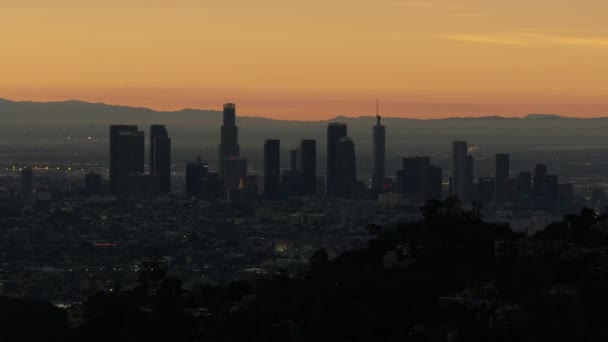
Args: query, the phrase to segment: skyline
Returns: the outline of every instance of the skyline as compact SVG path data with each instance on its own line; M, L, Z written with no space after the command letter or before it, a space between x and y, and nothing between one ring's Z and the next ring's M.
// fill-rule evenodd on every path
M293 120L321 120L341 115L350 116L371 115L375 112L374 99L381 98L381 114L386 117L434 118L458 116L521 116L531 113L547 113L583 117L605 116L608 112L608 68L602 61L608 57L608 27L601 16L608 8L608 4L593 0L574 7L567 1L508 2L465 0L456 5L449 1L334 0L302 4L237 0L202 2L189 0L174 4L166 0L121 2L92 0L84 4L71 0L47 1L8 1L1 15L0 35L5 43L4 53L0 57L0 95L15 100L48 101L78 100L147 107L159 110L178 110L184 108L215 108L226 102L239 102L246 115Z

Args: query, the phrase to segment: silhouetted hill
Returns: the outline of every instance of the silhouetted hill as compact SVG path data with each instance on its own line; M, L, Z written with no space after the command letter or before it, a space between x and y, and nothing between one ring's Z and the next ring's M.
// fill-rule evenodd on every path
M524 117L525 120L548 120L567 119L573 119L571 118L553 114L530 114Z
M23 300L4 297L0 297L0 341L44 341L63 340L67 335L67 324L65 311L58 308L49 303Z
M513 233L508 226L484 222L476 209L464 210L455 199L428 202L422 209L424 219L392 227L368 226L368 231L374 236L365 247L348 251L331 260L322 248L312 256L307 270L294 274L278 274L266 276L251 284L240 282L217 286L199 284L190 290L183 290L181 281L170 276L158 261L152 261L140 269L140 285L124 292L101 292L85 300L79 308L83 320L77 328L66 331L63 312L47 304L0 300L0 324L7 323L12 340L41 341L405 341L606 341L608 321L608 238L604 233L608 224L608 217L586 209L550 226L547 231L532 237ZM48 313L51 319L47 322L41 319Z

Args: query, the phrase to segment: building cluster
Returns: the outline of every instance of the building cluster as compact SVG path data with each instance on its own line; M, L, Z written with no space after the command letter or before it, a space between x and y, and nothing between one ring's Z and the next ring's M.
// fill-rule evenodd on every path
M514 178L511 175L509 154L501 153L495 155L495 162L494 177L481 177L475 184L474 179L474 158L468 154L467 141L454 141L453 146L453 169L450 181L450 193L462 200L474 202L486 207L524 211L538 210L554 214L570 212L573 208L574 200L574 191L573 184L567 183L559 183L557 175L549 174L546 164L537 164L533 173L528 171L520 171Z
M150 150L149 170L145 173L145 133L133 125L111 125L110 130L110 174L111 194L118 197L133 196L156 195L162 193L169 193L171 189L171 140L165 127L160 125L151 125L150 130ZM91 184L97 184L96 175L88 175Z
M297 148L290 151L290 166L286 169L281 167L281 140L268 138L263 145L263 175L248 173L248 158L241 155L235 104L229 103L224 105L217 165L217 170L211 170L208 163L199 157L185 165L184 192L187 198L198 198L204 200L224 200L235 203L251 203L258 200L280 201L295 197L364 200L373 199L398 205L404 203L418 206L429 200L440 200L449 196L456 197L466 204L479 204L492 213L509 211L520 212L541 211L552 214L562 214L574 209L574 189L571 183L559 183L557 175L549 174L546 165L538 164L533 172L523 171L513 176L510 167L510 155L503 153L495 154L495 167L492 177L475 177L475 161L469 150L467 141L453 141L452 146L452 166L450 175L446 175L441 167L433 164L430 156L409 156L402 159L402 167L393 178L386 175L386 130L380 115L376 113L376 123L372 128L372 142L373 164L369 183L361 181L357 174L357 160L355 142L349 136L346 123L330 122L327 127L325 175L318 175L317 140L302 139ZM133 125L111 125L110 133L109 185L100 173L91 172L86 175L83 192L87 196L110 195L117 198L148 197L172 193L172 182L171 139L164 125L151 125L149 133L149 161L145 161L145 133ZM32 170L25 167L22 171L22 200L29 205L49 202L49 190L44 188L33 189ZM605 202L603 193L598 191L592 195L598 206Z

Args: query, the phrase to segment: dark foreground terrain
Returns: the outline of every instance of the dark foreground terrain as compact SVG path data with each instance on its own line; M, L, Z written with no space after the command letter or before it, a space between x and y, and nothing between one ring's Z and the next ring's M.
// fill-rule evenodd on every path
M45 303L28 302L5 298L0 299L0 341L607 341L608 336L608 217L585 209L578 215L569 216L532 238L516 235L508 227L483 223L476 210L463 211L455 200L428 203L423 209L425 220L388 231L372 224L367 228L375 237L366 248L350 251L330 261L323 249L311 257L309 271L299 275L279 274L254 284L233 283L218 287L200 285L192 291L182 290L180 280L171 277L160 261L152 259L142 270L139 286L131 290L97 294L83 303L64 310Z

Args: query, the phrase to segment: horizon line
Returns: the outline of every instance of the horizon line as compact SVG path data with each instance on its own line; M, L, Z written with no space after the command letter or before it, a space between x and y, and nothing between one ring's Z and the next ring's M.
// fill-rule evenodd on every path
M595 116L579 117L566 114L544 113L527 113L519 116L508 116L493 114L488 114L477 116L452 116L425 118L418 117L398 116L394 116L383 114L383 119L397 119L423 121L449 120L452 119L485 119L489 118L512 119L533 119L534 117L543 118L582 119L608 119L608 116ZM157 113L176 113L188 111L213 112L222 113L222 109L209 109L185 107L180 109L170 110L166 110L143 106L134 105L114 104L104 102L90 101L74 99L51 101L16 100L0 97L0 101L3 101L18 104L54 104L79 103L93 105L101 105L111 107L119 107L133 109L146 110ZM320 120L282 119L268 116L254 115L237 115L237 117L255 119L290 122L329 122L338 119L353 119L374 118L376 114L352 116L346 115L338 115ZM237 103L239 102L227 102L228 103Z

